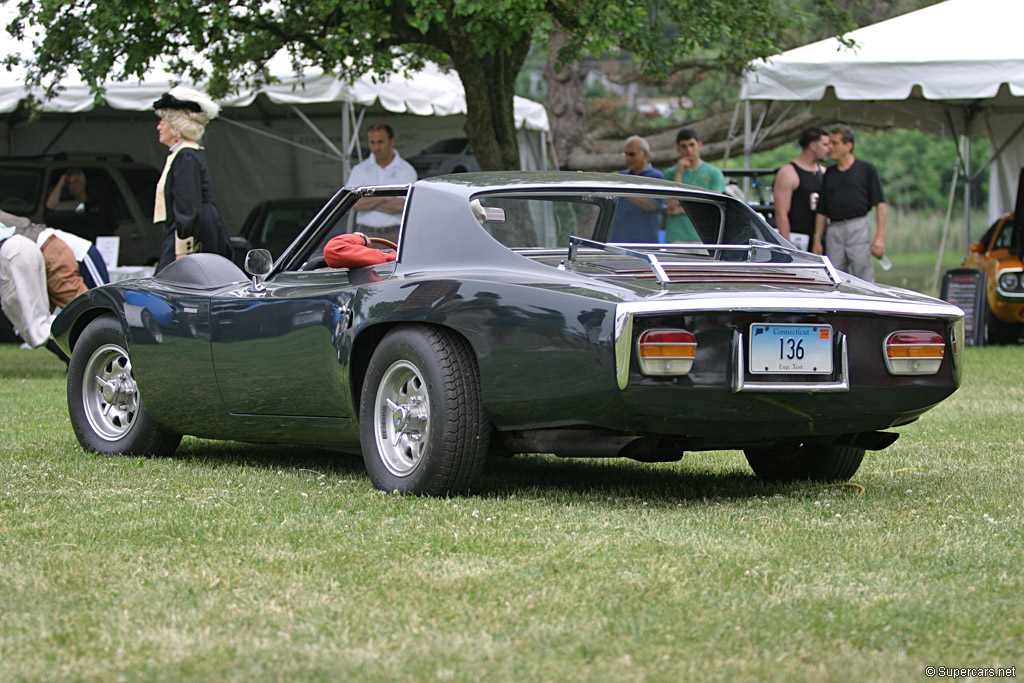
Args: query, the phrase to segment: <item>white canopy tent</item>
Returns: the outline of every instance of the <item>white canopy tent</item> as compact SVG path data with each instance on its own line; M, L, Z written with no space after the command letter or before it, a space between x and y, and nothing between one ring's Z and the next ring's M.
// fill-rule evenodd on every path
M749 157L763 133L750 123L749 104L753 99L786 105L808 104L812 112L828 121L882 126L891 125L962 137L959 149L960 173L969 180L988 169L990 173L989 214L993 219L1013 210L1018 179L1024 160L1024 45L1021 39L1019 19L1024 15L1023 0L949 0L851 32L846 37L854 41L854 48L845 48L833 37L754 62L742 85L741 99L747 102L745 154ZM992 157L984 168L972 171L969 164L970 136L988 136ZM970 182L964 184L967 207L970 196Z
M299 77L281 60L277 61L278 82L222 99L222 115L208 126L205 140L218 200L230 228L237 230L250 207L265 199L299 196L328 196L344 183L351 165L361 157L360 132L372 123L388 123L396 130L397 150L407 158L439 139L464 136L466 102L462 84L455 74L443 72L435 64L409 77L396 75L384 78L366 75L351 84L312 68ZM0 73L0 156L25 156L56 152L98 152L127 154L160 168L167 151L157 142L152 103L178 81L159 71L137 82L108 84L100 106L87 85L70 82L60 94L43 104L40 118L28 123L22 104L29 94L12 73ZM521 166L525 169L544 169L548 120L544 106L517 96L514 106L519 138Z

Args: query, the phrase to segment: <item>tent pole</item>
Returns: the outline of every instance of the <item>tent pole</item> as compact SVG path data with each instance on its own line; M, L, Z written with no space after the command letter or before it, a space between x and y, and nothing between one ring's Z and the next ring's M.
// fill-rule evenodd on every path
M351 102L347 101L342 101L342 139L347 153L351 148L351 128L349 124ZM342 154L343 178L342 183L347 182L351 169L350 158L348 153Z
M349 113L349 119L351 126L351 138L348 142L347 153L350 156L354 151L359 162L363 162L362 148L358 140L359 133L366 110L365 106L361 111L357 119L355 116L354 111L350 104Z
M341 151L337 148L327 135L322 132L309 118L294 105L290 105L291 109L321 140L330 150L340 157L344 156Z
M778 115L775 121L766 128L761 127L764 119L759 123L754 148L759 148L764 141L769 137L780 124L784 122L794 108L796 104L791 104ZM771 104L769 103L765 111L765 117Z
M741 105L741 99L738 98L732 116L728 133L726 139L726 146L722 164L723 168L727 167L730 155L733 137L735 134L737 121Z
M954 174L949 195L944 226L940 241L938 257L936 263L934 275L931 285L931 292L934 294L939 291L939 287L941 267L953 210L960 170L960 165L958 163L954 165Z
M965 262L970 254L970 221L971 199L971 143L968 123L963 138L964 156L963 154L964 176L965 180L964 187L965 234L964 255Z
M237 127L250 132L311 153L331 159L340 159L340 156L336 156L312 147L306 146L288 139L226 117L220 116L217 120Z
M752 116L750 100L744 101L744 140L743 151L744 167L749 169L752 149L751 114Z
M752 141L751 124L751 107L750 100L745 100L744 105L744 152L743 156L744 162L744 168L751 168ZM745 176L743 189L744 197L749 196L750 178Z

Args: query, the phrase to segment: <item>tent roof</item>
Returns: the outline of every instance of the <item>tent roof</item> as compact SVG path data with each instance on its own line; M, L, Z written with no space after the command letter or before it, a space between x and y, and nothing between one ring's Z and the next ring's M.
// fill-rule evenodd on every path
M857 45L852 49L845 48L833 37L754 62L744 81L742 98L746 99L811 101L822 100L830 86L837 100L902 100L916 95L928 100L965 100L994 98L1004 84L1010 95L1024 98L1024 59L1019 24L1021 0L947 0L941 3L853 31L847 35Z
M365 106L378 104L389 112L444 116L466 113L466 101L462 83L455 74L447 74L431 63L422 71L407 77L399 74L383 78L368 74L361 77L352 84L316 69L307 69L301 78L283 66L273 69L280 82L249 90L221 99L220 104L227 109L250 106L261 93L275 104L298 105L346 101ZM134 111L151 111L153 101L178 81L166 73L154 72L139 82L109 83L103 98L106 104L115 109ZM90 87L80 83L69 83L61 93L43 104L42 111L54 113L74 113L92 110L96 106ZM515 97L514 109L516 127L544 131L549 129L547 114L543 105L521 97ZM0 82L0 113L13 112L28 95L24 86L11 82L10 75L4 74L9 77Z

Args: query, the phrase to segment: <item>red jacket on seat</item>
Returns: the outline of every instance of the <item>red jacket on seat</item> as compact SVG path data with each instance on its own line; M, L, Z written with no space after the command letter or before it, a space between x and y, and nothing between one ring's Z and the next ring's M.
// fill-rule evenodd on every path
M339 235L331 239L324 248L324 255L327 265L332 268L358 268L377 265L397 260L397 252L384 252L380 250L366 245L366 241L363 235L359 233L352 233Z

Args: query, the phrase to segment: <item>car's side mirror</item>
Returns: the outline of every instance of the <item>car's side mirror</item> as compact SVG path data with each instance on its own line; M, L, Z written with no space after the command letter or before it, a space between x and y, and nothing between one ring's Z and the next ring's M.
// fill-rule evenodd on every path
M247 253L244 266L246 271L252 275L252 285L250 291L257 292L264 291L263 279L271 270L273 263L273 259L268 249L253 249Z
M983 253L984 249L983 244L979 243L974 243L970 245L970 252L978 254Z

